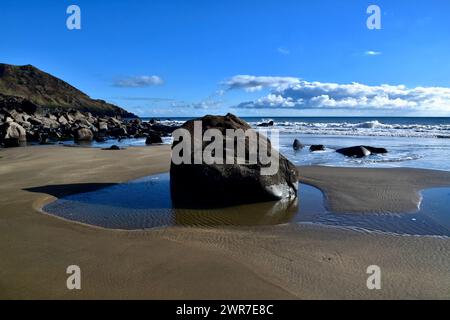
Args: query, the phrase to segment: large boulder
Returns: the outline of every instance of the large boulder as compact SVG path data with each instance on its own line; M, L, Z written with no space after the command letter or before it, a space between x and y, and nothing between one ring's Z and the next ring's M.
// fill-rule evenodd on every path
M89 129L85 128L81 128L75 131L75 133L74 138L75 136L75 141L82 142L89 142L93 141L94 136L92 131Z
M371 151L370 151L366 148L363 146L356 146L354 147L353 147L338 149L336 152L348 157L362 158L371 155Z
M26 143L27 140L26 135L26 131L22 126L15 122L9 121L3 125L2 132L3 130L2 137L3 143L5 147L17 147L24 143Z
M190 163L175 164L172 160L170 175L171 192L172 199L176 206L228 206L248 203L287 200L296 200L298 188L298 173L296 167L283 156L272 148L270 140L254 130L246 122L231 114L224 116L206 116L202 118L186 122L181 128L200 144L202 154L206 147L211 148L211 142L206 142L201 138L199 142L198 135L194 135L195 120L201 122L202 126L201 136L208 129L220 130L221 136L214 138L214 143L221 142L223 155L226 156L226 130L231 129L235 130L242 129L244 132L248 130L260 140L260 148L266 148L266 155L271 155L273 160L277 160L278 171L270 175L265 171L271 164L262 164L259 155L256 161L249 162L250 154L255 154L255 150L250 148L249 139L244 140L246 160L245 164L238 164L236 151L234 155L233 164L206 164L203 158L200 164L194 164L194 141L191 141L191 146L189 154L183 154L183 159L189 159ZM180 148L179 144L183 143L182 139L175 140L172 147L174 155ZM234 139L235 145L238 140Z

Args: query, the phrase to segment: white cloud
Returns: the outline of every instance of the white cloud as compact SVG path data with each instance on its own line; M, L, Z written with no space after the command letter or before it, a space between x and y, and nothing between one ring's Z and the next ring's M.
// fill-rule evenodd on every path
M237 75L226 81L223 84L227 90L243 89L248 92L252 92L259 91L265 88L278 88L278 89L292 85L299 84L300 82L299 78L289 77L258 76L242 75Z
M346 109L361 110L368 109L406 111L426 111L435 110L443 112L450 112L450 88L440 87L424 87L408 88L403 85L387 85L371 86L358 83L344 84L313 82L303 81L297 78L297 83L293 82L287 85L284 83L280 86L272 89L271 93L266 96L254 101L242 103L236 107L243 108L275 108L284 109L288 108L305 109Z
M290 54L290 50L286 48L282 47L278 47L277 49L278 53L282 54L283 55L288 55Z
M114 86L118 87L129 88L140 88L164 84L164 83L163 79L158 76L153 75L151 76L147 76L142 76L130 77L119 79L118 79L114 82Z
M382 54L382 52L376 51L366 51L365 54L367 56L377 56Z

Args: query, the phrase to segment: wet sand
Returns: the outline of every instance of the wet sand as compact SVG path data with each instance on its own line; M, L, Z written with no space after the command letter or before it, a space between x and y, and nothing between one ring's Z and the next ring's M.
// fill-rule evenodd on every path
M430 170L403 168L377 169L369 168L344 168L312 166L299 168L302 182L317 187L326 195L327 205L331 211L338 213L405 213L418 211L422 199L420 191L427 188L442 187L450 187L450 172Z
M57 146L0 150L0 298L7 299L107 299L197 299L352 299L363 298L376 299L433 298L450 299L450 242L448 238L406 236L370 233L350 229L289 224L270 227L209 228L172 227L164 229L143 231L118 231L96 228L59 219L39 212L43 205L61 196L135 179L139 177L167 171L170 163L170 148L166 146L111 151L83 148L68 148ZM390 186L393 180L379 180L384 169L375 174L356 169L350 170L341 177L319 168L300 168L304 181L321 187L327 194L332 206L340 200L359 205L355 200L345 200L351 192L341 193L324 190L328 175L334 190L350 178L363 181L367 184ZM82 272L82 291L69 291L66 287L66 267L73 264L80 265ZM382 271L382 291L371 291L366 288L367 267L374 264L379 265ZM419 172L417 178L427 179L428 173L432 175L430 183L442 182L432 172ZM399 193L403 203L415 203L403 199L411 194ZM403 188L415 181L404 178ZM382 196L377 202L388 203L387 196ZM394 185L401 187L400 173ZM41 192L30 192L26 190L40 188ZM416 190L423 185L416 184L411 190ZM417 173L408 170L408 177ZM384 177L392 177L391 172Z

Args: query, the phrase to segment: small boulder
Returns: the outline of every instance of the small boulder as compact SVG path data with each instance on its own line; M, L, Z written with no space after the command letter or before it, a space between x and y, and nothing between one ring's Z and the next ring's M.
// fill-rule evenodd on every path
M112 145L111 147L102 149L102 150L106 150L117 151L122 149L120 147L116 145Z
M163 143L161 136L156 132L152 131L149 131L148 134L148 136L146 140L146 145L158 144Z
M295 139L293 145L293 149L296 151L303 149L304 146L303 145L298 139Z
M258 124L258 127L273 127L274 125L274 121L270 121L268 122L264 122L260 124Z
M323 145L312 145L310 148L310 152L325 151L325 146Z
M107 122L100 121L99 123L98 121L98 129L101 131L106 131L108 130L108 126Z
M371 153L368 149L363 146L354 146L356 147L343 148L336 151L337 152L345 156L349 157L362 158L371 155Z

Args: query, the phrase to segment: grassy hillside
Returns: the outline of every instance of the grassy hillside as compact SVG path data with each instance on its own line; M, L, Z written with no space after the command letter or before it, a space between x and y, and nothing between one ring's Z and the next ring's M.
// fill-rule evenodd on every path
M95 100L66 82L40 70L32 65L18 66L4 64L0 64L0 93L5 95L14 96L25 98L38 105L41 112L54 112L65 111L69 109L74 109L85 112L90 112L97 115L119 115L125 117L135 117L134 115L119 107L108 103L102 100Z

